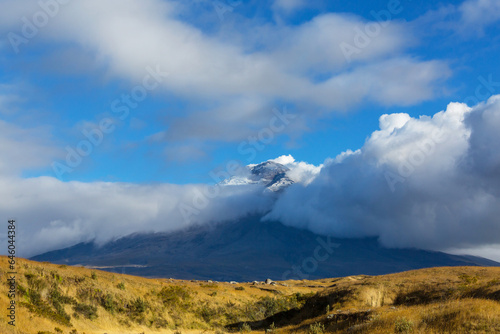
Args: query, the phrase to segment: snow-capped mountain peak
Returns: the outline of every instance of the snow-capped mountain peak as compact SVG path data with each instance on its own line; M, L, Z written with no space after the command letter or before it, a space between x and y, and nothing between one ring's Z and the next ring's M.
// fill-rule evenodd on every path
M227 186L234 185L257 184L263 185L269 190L273 192L279 192L295 182L286 174L291 170L289 168L279 163L272 161L267 161L256 165L250 165L246 166L246 171L243 175L233 176L228 179L224 180L219 184Z

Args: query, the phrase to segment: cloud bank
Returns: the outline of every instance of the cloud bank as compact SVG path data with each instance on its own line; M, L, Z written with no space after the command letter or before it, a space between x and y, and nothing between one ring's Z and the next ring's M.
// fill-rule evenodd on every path
M430 117L411 118L407 113L380 116L380 129L370 136L363 147L355 152L348 152L326 162L319 175L307 187L299 184L292 186L280 197L266 218L280 221L284 224L339 237L378 237L382 244L389 247L413 247L440 250L451 248L469 248L498 244L500 239L500 156L500 96L496 95L487 102L471 108L464 104L452 103L444 110Z
M98 244L137 232L173 231L196 224L203 224L236 219L249 213L266 212L271 204L271 198L262 194L263 189L257 186L224 188L220 186L217 199L206 202L207 198L201 195L207 190L205 185L187 185L183 186L167 184L147 185L95 182L91 183L71 182L66 183L50 177L43 177L27 179L7 178L1 177L0 182L0 211L3 216L16 219L18 223L17 234L17 252L22 256L30 256L38 253L70 246L80 242L95 240ZM179 209L181 204L188 204L196 211L187 222ZM6 232L0 234L3 243L6 239Z

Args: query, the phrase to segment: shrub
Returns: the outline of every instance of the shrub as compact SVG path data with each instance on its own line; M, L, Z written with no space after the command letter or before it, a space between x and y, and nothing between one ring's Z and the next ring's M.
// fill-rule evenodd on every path
M121 290L125 290L125 284L123 282L119 282L121 283L117 284L117 288Z
M36 275L31 273L26 273L25 276L28 282L28 287L33 290L36 291L40 291L46 288L47 286L47 282L44 280L40 278L39 280Z
M238 286L240 287L236 287L235 290L242 291L246 289L242 286Z
M117 307L117 303L114 299L112 295L108 293L109 294L107 294L101 298L100 303L103 308L107 311L113 313L114 313Z
M86 318L92 320L96 319L98 317L97 313L97 309L96 307L91 305L77 303L73 308L74 310L77 314L80 314Z
M56 308L56 305L65 304L76 304L76 300L72 297L66 296L61 293L61 290L54 286L50 291L49 294L49 299Z
M53 279L57 281L58 283L62 283L62 279L63 280L61 276L56 272L55 271L51 271L51 275Z
M75 283L78 284L84 282L86 278L84 277L86 276L80 276L82 277L75 276L74 279Z
M91 277L93 280L97 280L97 274L94 272L92 272L91 275Z
M163 287L161 291L158 294L159 298L161 299L164 304L173 305L180 305L191 298L190 292L186 289L182 287L176 286L169 287Z
M151 327L154 327L158 329L163 328L167 328L168 324L168 322L164 319L160 317L155 317L151 322Z
M247 333L251 332L252 329L251 328L247 323L243 323L240 328L240 332L243 333Z
M459 277L463 282L465 285L469 285L477 283L478 279L478 277L465 274L463 274L459 275Z
M68 297L62 296L57 288L53 288L48 295L48 301L45 301L42 297L40 293L32 288L26 289L22 288L20 295L24 297L26 302L22 302L29 310L31 312L43 317L54 320L55 322L69 326L71 317L64 311L62 304L72 300ZM32 277L28 279L33 281L35 279ZM50 306L54 306L54 309Z
M36 304L30 304L22 302L21 305L24 305L31 312L36 314L40 316L51 320L63 325L69 326L71 325L70 320L70 316L66 312L62 312L54 311L47 303L40 299Z
M212 306L207 302L202 302L202 304L196 310L196 314L200 317L207 323L211 323L211 321L213 321L218 317L219 317L225 313L225 308L222 306L218 307L216 306Z
M266 318L280 312L289 310L293 308L299 307L304 303L297 301L297 295L288 296L277 298L267 296L263 297L258 301L255 304L247 306L245 313L253 320L259 320L263 318Z
M129 317L135 321L139 323L143 323L145 319L144 317L144 313L145 313L148 307L147 303L142 299L139 296L138 298L132 301L127 305L127 309Z
M324 324L316 322L318 323L311 324L308 331L309 334L323 334L325 330Z
M395 325L395 333L399 333L406 334L413 333L413 322L403 317L396 320Z
M133 303L132 305L136 313L143 313L146 311L147 305L144 300L139 297L137 297L137 298Z

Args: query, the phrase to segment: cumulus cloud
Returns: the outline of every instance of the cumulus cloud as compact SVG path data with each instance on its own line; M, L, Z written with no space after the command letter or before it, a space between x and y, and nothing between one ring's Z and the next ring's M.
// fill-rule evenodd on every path
M414 247L441 250L452 248L469 248L497 244L500 239L500 225L498 218L500 211L500 151L498 146L500 122L500 96L494 96L486 103L470 108L464 104L451 103L446 110L429 117L413 118L405 114L383 115L380 119L380 130L373 133L360 150L344 154L339 158L327 160L319 175L307 186L298 184L290 187L276 203L267 218L281 221L285 224L339 237L378 237L383 245L391 247Z
M266 126L266 111L276 107L276 101L303 105L302 112L311 118L321 117L314 111L320 108L333 112L346 110L363 103L378 103L384 105L407 105L430 99L440 91L436 87L451 74L446 62L418 60L402 53L414 42L405 23L393 21L386 25L351 15L321 14L298 26L269 23L263 27L254 22L249 23L252 29L234 27L239 39L229 39L223 34L208 34L191 24L180 19L181 3L157 0L113 0L105 1L90 0L73 2L60 6L58 13L40 31L36 38L39 43L18 45L23 50L45 42L54 43L59 46L57 64L74 64L73 69L92 69L100 75L122 77L133 83L141 83L148 65L170 74L162 79L163 88L178 97L197 102L187 104L187 114L177 119L171 129L199 127L200 120L211 119L202 134L192 131L173 131L166 140L181 141L187 136L196 136L211 140L226 141L241 141L254 127ZM0 12L11 16L0 25L0 30L7 34L11 32L21 34L22 17L32 18L34 13L41 10L36 1L26 1L30 6L10 0L0 2ZM217 129L216 124L226 123L228 114L232 115L232 125ZM349 44L356 51L347 56L340 46ZM259 39L246 38L254 28L259 32ZM281 5L290 8L299 4L288 1L280 1ZM373 30L361 43L360 38L368 27ZM94 57L94 67L80 65L89 63L88 57ZM86 57L74 57L78 50Z
M319 174L323 165L317 166L303 162L298 162L290 155L284 155L274 159L270 160L283 165L290 169L287 173L288 177L295 182L300 183L306 185L313 181L315 177Z

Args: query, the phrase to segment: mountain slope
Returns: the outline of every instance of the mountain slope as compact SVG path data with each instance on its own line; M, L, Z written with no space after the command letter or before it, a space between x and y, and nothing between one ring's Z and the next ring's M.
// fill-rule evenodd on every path
M308 231L285 226L277 222L261 222L258 215L235 222L206 226L193 227L187 230L172 233L134 234L106 244L100 247L92 243L80 244L64 249L50 252L33 257L32 260L74 265L101 267L105 270L149 277L169 277L189 279L206 279L243 281L262 280L268 278L277 279L312 279L363 274L376 275L428 267L477 265L494 266L499 264L493 261L475 257L462 256L412 249L387 249L380 246L376 239L337 239L316 235Z

